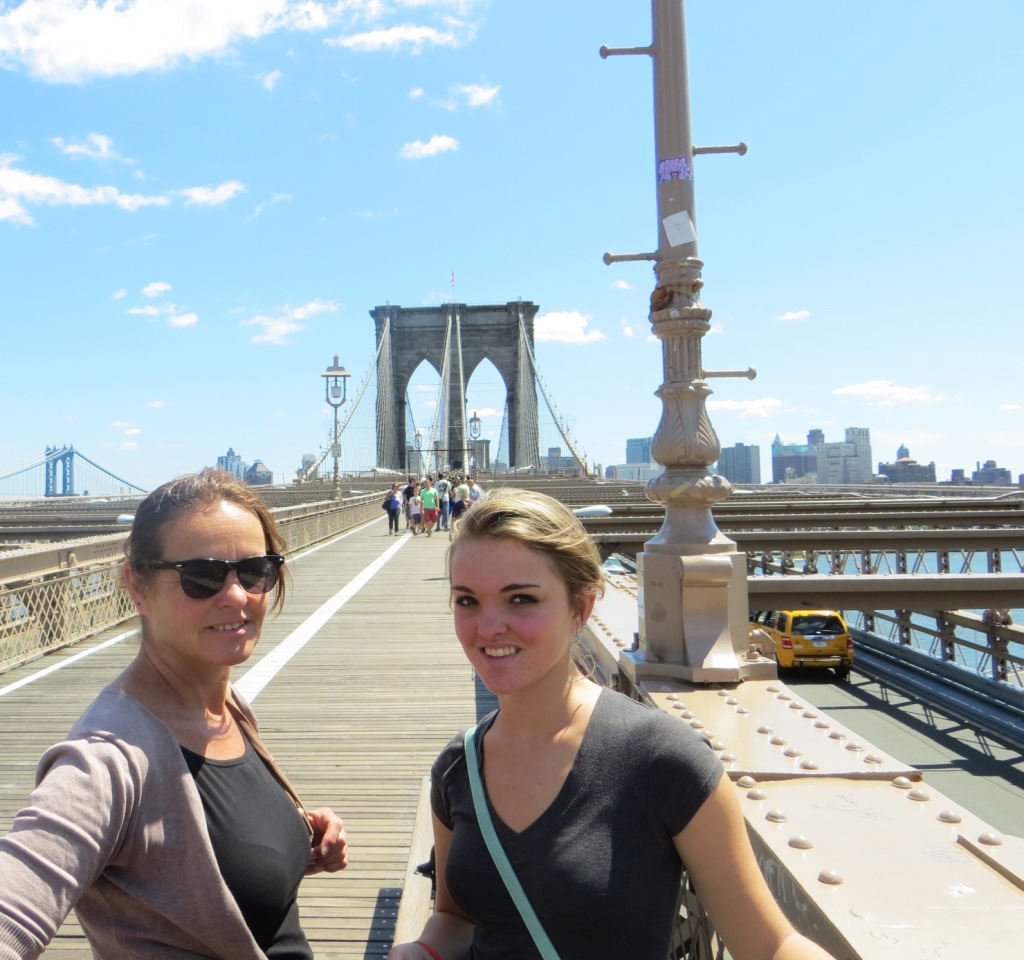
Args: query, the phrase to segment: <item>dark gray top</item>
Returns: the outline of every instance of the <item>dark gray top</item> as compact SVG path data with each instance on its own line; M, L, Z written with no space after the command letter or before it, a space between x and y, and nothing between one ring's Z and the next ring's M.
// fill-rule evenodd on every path
M234 760L211 760L182 747L182 753L196 784L205 812L210 839L221 873L257 943L270 960L312 960L313 953L300 925L296 899L299 885L310 862L310 841L308 831L294 804L246 739L246 753Z
M678 899L682 866L672 841L716 787L723 767L711 749L683 721L606 689L599 697L572 769L554 802L521 834L508 827L488 803L498 836L530 902L562 960L626 959L631 960L663 960L667 956ZM486 849L474 814L462 738L458 736L443 750L432 768L432 808L442 823L454 832L444 875L451 897L476 924L469 960L533 960L540 956ZM490 714L480 725L482 764L486 755L486 733L496 714Z

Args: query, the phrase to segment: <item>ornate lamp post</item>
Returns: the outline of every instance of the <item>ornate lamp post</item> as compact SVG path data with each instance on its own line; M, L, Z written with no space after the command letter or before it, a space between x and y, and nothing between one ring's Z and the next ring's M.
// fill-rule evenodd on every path
M333 473L332 496L335 500L341 498L339 466L340 454L339 423L338 419L339 411L346 401L347 387L347 380L350 375L338 362L338 354L333 357L333 364L321 375L325 380L325 400L333 408L334 420L332 452L333 456Z
M470 464L475 473L479 465L478 454L479 450L477 443L481 436L481 421L475 410L469 421L469 435L472 445L472 453L469 458Z
M730 494L729 482L707 471L720 455L720 444L705 407L710 377L735 376L753 378L755 371L706 371L702 366L701 341L710 328L711 311L700 300L702 262L698 258L692 158L700 153L746 152L745 143L730 147L696 147L691 143L683 0L652 0L653 42L648 48L601 49L601 55L651 55L654 71L656 181L659 243L655 253L604 255L606 264L626 260L654 260L656 285L651 297L650 322L663 350L663 382L655 392L664 407L652 447L652 457L666 469L647 485L649 499L666 505L663 526L638 557L640 649L624 656L623 668L637 680L658 676L698 682L727 682L774 675L774 665L753 652L748 643L746 557L717 529L710 507Z

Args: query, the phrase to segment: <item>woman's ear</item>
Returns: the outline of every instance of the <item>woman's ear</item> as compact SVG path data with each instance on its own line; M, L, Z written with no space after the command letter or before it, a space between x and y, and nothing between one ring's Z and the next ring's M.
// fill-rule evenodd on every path
M591 591L580 593L577 597L575 603L576 613L579 618L579 626L581 627L586 623L590 616L596 601L596 593Z
M145 593L144 584L142 579L129 562L125 562L122 566L121 571L123 581L135 607L141 612L145 599Z

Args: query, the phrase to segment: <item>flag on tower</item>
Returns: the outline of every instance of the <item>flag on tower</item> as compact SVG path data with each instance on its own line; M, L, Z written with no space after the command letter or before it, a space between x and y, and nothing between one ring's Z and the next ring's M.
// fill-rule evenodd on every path
M450 283L453 287L455 284L455 276L454 271L452 271L450 279Z

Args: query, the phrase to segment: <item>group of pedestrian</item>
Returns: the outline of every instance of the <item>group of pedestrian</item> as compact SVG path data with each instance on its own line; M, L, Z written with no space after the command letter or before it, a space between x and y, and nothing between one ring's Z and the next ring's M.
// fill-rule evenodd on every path
M483 488L471 477L441 471L436 481L429 475L420 479L411 476L403 488L397 481L385 495L383 506L388 512L389 518L388 536L399 536L399 516L405 516L405 530L415 536L424 533L429 537L435 532L445 532L449 534L449 540L453 539L455 526L468 508L483 495Z

